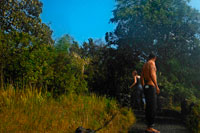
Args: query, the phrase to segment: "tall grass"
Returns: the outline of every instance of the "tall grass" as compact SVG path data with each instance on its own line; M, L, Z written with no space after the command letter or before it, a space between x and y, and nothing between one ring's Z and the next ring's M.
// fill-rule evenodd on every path
M75 131L77 127L82 126L85 128L96 129L102 127L105 123L111 119L114 114L117 114L111 122L105 127L98 132L106 133L127 132L130 126L135 122L135 118L131 110L124 108L119 108L115 100L111 100L104 97L99 97L93 94L89 96L85 95L79 95L73 94L67 95L63 95L55 99L51 95L51 93L42 93L36 89L32 90L30 89L16 90L11 86L4 90L0 90L0 132L65 132L69 133Z

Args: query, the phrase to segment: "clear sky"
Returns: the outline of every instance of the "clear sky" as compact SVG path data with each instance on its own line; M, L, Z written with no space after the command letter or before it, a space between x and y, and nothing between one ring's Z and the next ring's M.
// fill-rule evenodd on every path
M43 22L44 22L51 25L50 26L53 31L53 38L55 39L65 34L69 34L77 41L81 44L82 42L87 41L88 38L99 39L104 39L105 33L110 31L114 31L115 25L111 23L109 23L109 21L112 16L112 10L114 9L115 5L115 0L41 0L43 3L43 12L41 16ZM200 10L200 0L191 0L191 6L199 10Z

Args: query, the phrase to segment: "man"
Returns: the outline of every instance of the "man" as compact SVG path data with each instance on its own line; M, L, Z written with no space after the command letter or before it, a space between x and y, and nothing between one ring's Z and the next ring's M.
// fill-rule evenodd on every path
M156 112L157 100L157 94L161 93L157 83L156 68L155 62L156 60L156 56L154 54L150 54L149 57L148 62L144 64L144 65L142 69L141 80L142 85L144 89L144 91L146 102L146 107L145 114L147 123L147 127L146 131L147 133L149 132L159 133L161 132L153 128L154 123L155 119Z

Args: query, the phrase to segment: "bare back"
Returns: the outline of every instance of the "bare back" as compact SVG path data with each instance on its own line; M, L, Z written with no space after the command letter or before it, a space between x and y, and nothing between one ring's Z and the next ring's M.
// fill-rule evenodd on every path
M156 86L153 80L153 79L152 75L156 75L156 69L155 62L151 61L148 61L148 62L144 64L142 71L142 74L143 86L145 81L145 84L152 85L152 86Z

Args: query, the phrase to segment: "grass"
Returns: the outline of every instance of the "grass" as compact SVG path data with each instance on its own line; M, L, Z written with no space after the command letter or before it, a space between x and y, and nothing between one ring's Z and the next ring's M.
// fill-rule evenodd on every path
M114 114L117 114L111 122L105 127L98 132L107 133L128 132L129 128L135 122L135 118L133 113L130 109L124 108L120 108L115 100L104 98L106 97L99 97L93 94L89 96L85 95L78 95L74 94L66 95L62 95L55 99L51 95L51 93L42 93L36 89L32 90L30 89L16 90L11 86L4 90L0 90L0 132L65 132L69 133L75 131L77 127L82 126L85 128L89 128L94 130L99 128L103 126L106 122L110 120Z

